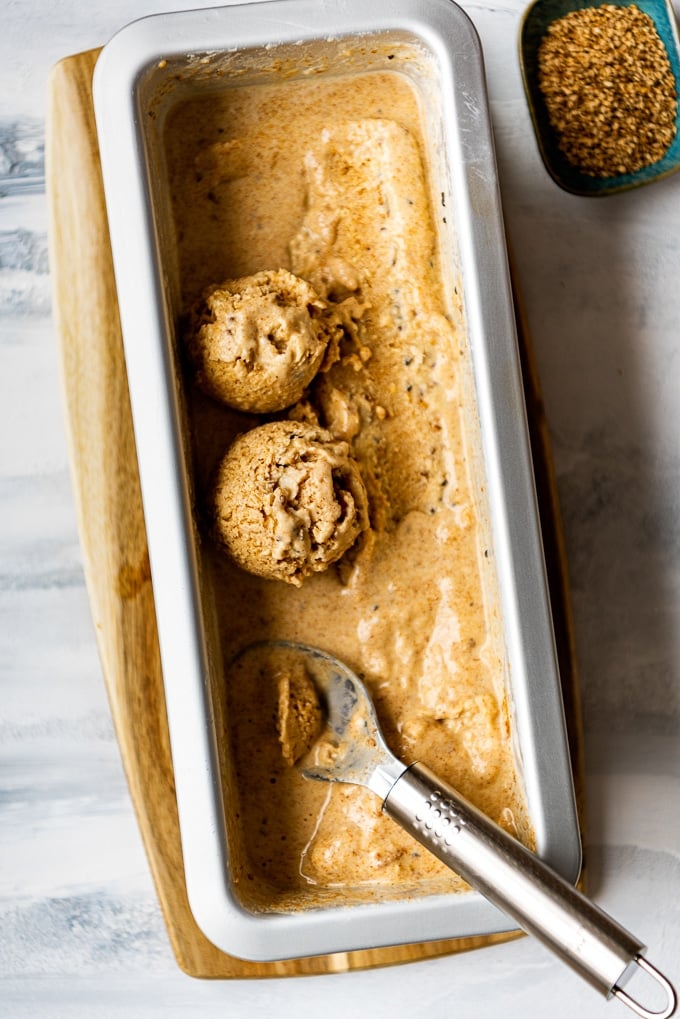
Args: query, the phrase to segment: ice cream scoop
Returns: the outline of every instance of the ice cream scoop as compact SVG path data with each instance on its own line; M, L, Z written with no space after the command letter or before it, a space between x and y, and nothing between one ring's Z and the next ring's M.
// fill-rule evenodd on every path
M240 567L256 575L300 585L305 577L324 570L341 558L368 526L367 496L357 463L350 455L348 444L316 426L304 422L278 421L264 424L239 436L227 452L217 471L214 494L215 533L227 552Z
M199 385L212 397L235 408L248 412L267 413L283 409L298 401L320 367L333 331L338 328L335 318L325 316L326 304L310 284L285 270L277 269L225 282L207 289L192 316L186 342Z
M270 645L296 652L316 685L325 711L326 725L315 745L296 765L308 779L357 784L368 788L381 798L384 811L429 850L518 923L528 933L536 937L607 998L615 996L640 1016L666 1019L675 1012L676 994L670 982L643 957L644 945L522 845L421 764L406 765L393 755L384 741L368 691L356 675L342 662L320 649L281 640ZM628 994L622 987L638 968L649 974L666 993L667 1006L659 1011L650 1010Z

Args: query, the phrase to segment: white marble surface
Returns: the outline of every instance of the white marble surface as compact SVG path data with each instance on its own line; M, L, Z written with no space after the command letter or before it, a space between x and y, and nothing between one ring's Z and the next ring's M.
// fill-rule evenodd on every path
M144 13L199 5L168 0L5 0L0 9L0 485L2 504L0 551L0 1014L8 1019L292 1015L401 1017L449 1014L474 1019L522 1019L548 1011L553 1019L625 1014L620 1003L607 1004L529 939L466 956L365 973L278 981L204 983L183 976L172 959L131 808L110 721L85 594L67 464L47 261L43 153L46 78L51 65L62 56L103 43L119 26ZM680 175L626 196L589 202L560 193L541 167L522 94L516 52L522 0L465 2L484 44L506 217L538 357L563 506L572 581L586 725L590 879L595 898L650 946L650 957L680 983Z

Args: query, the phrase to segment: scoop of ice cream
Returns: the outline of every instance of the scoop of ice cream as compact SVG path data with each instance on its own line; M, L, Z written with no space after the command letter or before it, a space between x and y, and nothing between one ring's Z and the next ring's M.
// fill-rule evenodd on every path
M274 271L265 271L208 288L194 312L186 340L198 383L209 395L240 410L257 413L266 413L281 410L297 402L321 366L329 339L337 325L325 316L326 303L307 282L280 268Z
M348 445L317 426L301 422L277 421L252 429L236 439L218 468L214 499L216 530L219 539L236 563L249 572L268 578L284 580L297 586L310 574L322 571L341 558L368 525L366 491L356 462L351 458Z
M278 700L277 728L284 760L291 766L309 751L321 732L323 717L319 698L316 687L303 662L297 659L277 670L275 677L277 686Z

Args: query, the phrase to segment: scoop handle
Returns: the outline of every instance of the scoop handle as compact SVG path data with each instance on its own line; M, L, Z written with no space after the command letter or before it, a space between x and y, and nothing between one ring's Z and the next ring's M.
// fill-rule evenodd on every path
M538 858L425 767L417 763L408 768L392 787L383 804L383 810L436 856L492 902L512 917L524 931L536 937L607 998L614 995L644 1018L666 1019L675 1012L676 996L670 982L641 957L645 946ZM650 1011L622 990L622 986L635 970L637 965L656 979L666 991L668 1003L663 1011Z

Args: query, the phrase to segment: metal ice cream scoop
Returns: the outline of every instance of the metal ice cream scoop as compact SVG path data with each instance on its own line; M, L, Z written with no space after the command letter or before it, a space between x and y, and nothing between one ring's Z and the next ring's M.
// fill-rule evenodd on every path
M670 982L643 957L644 945L513 838L422 764L405 765L392 754L383 739L368 690L345 664L320 649L281 640L272 645L300 653L325 707L327 725L317 742L297 765L308 779L357 784L371 789L382 800L383 810L420 843L517 922L524 931L535 936L606 997L615 996L639 1016L666 1019L676 1011L676 994ZM622 989L639 966L665 990L667 1003L661 1011L649 1010Z

